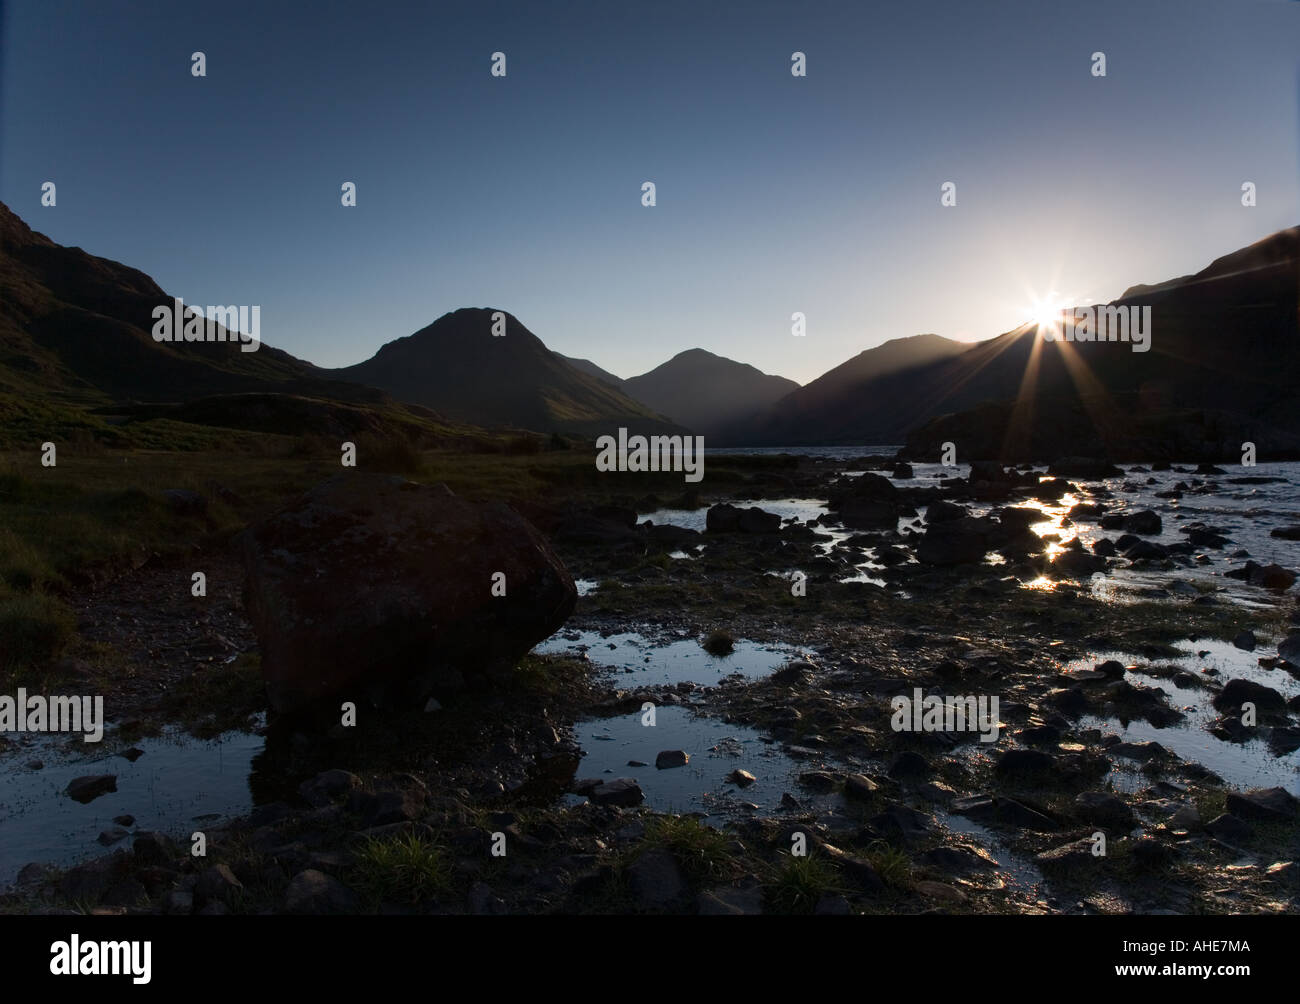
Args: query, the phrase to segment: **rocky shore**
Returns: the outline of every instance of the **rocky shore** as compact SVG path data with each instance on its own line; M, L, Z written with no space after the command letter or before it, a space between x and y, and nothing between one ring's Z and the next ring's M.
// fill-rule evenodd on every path
M895 457L840 462L797 458L719 492L664 498L583 493L497 513L492 561L405 551L409 526L358 494L298 512L297 524L334 528L342 540L364 523L391 591L347 590L343 577L314 585L310 606L287 594L308 575L265 574L267 556L292 569L327 567L288 533L257 530L216 562L201 630L146 606L150 581L176 573L165 561L131 571L114 588L125 617L103 617L103 598L86 597L86 631L129 653L130 668L107 693L119 716L108 741L121 751L171 720L210 732L235 725L264 733L251 814L195 824L206 853L196 857L192 835L122 830L115 852L63 870L31 863L0 902L8 912L289 913L1130 913L1294 912L1300 905L1294 756L1300 745L1300 648L1293 566L1240 546L1240 518L1176 520L1144 503L1167 489L1184 505L1250 489L1221 468L1167 465L1168 489L1146 484L1153 472L1080 457L1029 470L977 463L945 475ZM419 686L382 695L338 678L303 698L354 701L356 723L283 713L302 674L266 665L268 639L299 629L280 612L303 611L307 630L341 630L330 600L387 639L382 667ZM580 723L631 719L670 708L756 738L794 781L773 808L747 800L761 768L739 768L726 748L666 749L609 774L584 773ZM585 639L637 631L653 644L690 639L722 652L741 639L799 652L770 674L627 685L593 650L517 657L558 626ZM897 730L892 701L917 693L997 697L997 742L961 730ZM1135 728L1266 753L1260 784L1233 783L1177 742L1136 738ZM474 631L447 644L408 628L404 597L476 618ZM706 819L659 804L657 779L690 771L718 807ZM205 637L218 653L205 687L172 676L177 660L148 655L179 637L188 656ZM1249 673L1226 678L1194 653L1227 644L1250 661ZM269 718L261 674L280 686ZM402 590L414 582L436 582L436 596ZM494 571L505 572L505 596L493 596ZM1291 542L1283 524L1264 535ZM515 668L475 674L474 665Z

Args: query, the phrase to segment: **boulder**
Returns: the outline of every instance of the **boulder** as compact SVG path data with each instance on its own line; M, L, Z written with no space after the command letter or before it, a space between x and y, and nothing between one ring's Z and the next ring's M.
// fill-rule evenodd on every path
M425 486L400 477L352 472L326 481L238 537L246 570L245 605L260 642L262 670L273 709L298 710L326 698L367 696L382 703L423 702L441 678L476 679L505 671L536 644L558 630L574 608L577 592L571 577L538 530L503 503L477 504L459 498L443 485ZM504 576L505 595L493 595L497 572Z
M957 519L930 525L917 544L916 553L918 561L926 564L941 565L955 565L981 562L988 550L987 527L982 521L969 517Z

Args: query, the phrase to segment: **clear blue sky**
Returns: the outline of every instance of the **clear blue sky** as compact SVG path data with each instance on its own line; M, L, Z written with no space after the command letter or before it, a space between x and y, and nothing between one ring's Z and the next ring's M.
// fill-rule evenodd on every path
M508 308L554 349L632 376L696 345L805 382L861 350L891 338L928 331L965 340L991 337L1028 318L1029 303L1053 290L1074 302L1110 300L1131 284L1178 276L1300 219L1300 4L1291 0L1029 3L706 2L408 3L130 3L9 0L4 7L0 110L0 199L52 239L133 265L188 302L261 305L263 340L324 366L350 365L460 305ZM658 186L658 206L642 208L639 187L648 179ZM58 207L40 207L40 184L57 182ZM1259 206L1240 206L1241 182L1257 183ZM506 52L508 77L490 76L490 53ZM357 208L339 205L342 182L357 182ZM941 182L957 183L957 207L940 207ZM789 74L792 51L807 53L807 78ZM807 338L790 336L791 312L807 314ZM190 76L190 53L206 53L207 78ZM1106 52L1107 77L1092 77L1090 53Z

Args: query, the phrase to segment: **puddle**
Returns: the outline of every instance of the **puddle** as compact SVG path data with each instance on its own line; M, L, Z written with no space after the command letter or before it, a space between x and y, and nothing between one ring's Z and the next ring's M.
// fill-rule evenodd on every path
M1183 721L1161 729L1136 718L1123 727L1118 721L1089 715L1080 719L1081 728L1093 727L1119 734L1123 740L1135 742L1156 741L1183 760L1194 761L1212 770L1233 787L1248 788L1280 786L1300 796L1300 750L1281 757L1274 756L1263 739L1241 744L1220 739L1206 728L1220 715L1212 704L1212 691L1193 687L1179 688L1170 678L1153 676L1141 670L1151 667L1176 667L1202 678L1201 668L1218 669L1218 682L1241 677L1273 688L1288 699L1300 692L1300 682L1281 670L1269 671L1258 665L1258 657L1270 651L1266 643L1253 652L1242 651L1226 641L1203 639L1178 643L1182 656L1149 660L1121 652L1099 651L1065 665L1065 671L1089 670L1109 658L1140 668L1125 674L1131 684L1162 689L1168 696L1170 705L1185 712ZM1112 778L1117 786L1130 791L1150 784L1137 763L1116 758Z
M67 737L54 735L25 736L0 758L0 887L11 883L24 865L35 861L64 867L132 845L129 837L107 847L96 842L100 832L114 828L113 817L128 814L136 818L129 831L158 830L180 838L222 819L247 813L255 802L249 785L253 761L266 745L264 737L242 732L230 732L214 740L199 740L180 732L170 732L160 737L141 739L134 745L144 753L133 762L86 744L88 752L67 749ZM115 774L117 789L82 805L63 792L74 777L96 774ZM35 759L45 765L38 771L22 765Z
M834 795L816 796L799 784L798 774L828 765L830 761L818 758L796 759L786 754L780 742L765 743L757 730L711 718L697 717L685 706L657 707L654 727L643 725L641 712L576 723L575 735L586 754L577 770L577 777L635 777L645 795L645 804L655 810L680 813L702 812L710 816L736 817L749 814L774 815L778 810L784 793L789 792L805 810L834 804ZM684 749L691 757L685 766L660 770L654 766L658 752ZM747 770L758 780L744 789L725 780L735 769ZM569 804L579 804L587 799L566 794ZM631 767L628 761L641 761L648 766ZM748 808L745 803L758 806L758 810Z
M605 637L596 632L564 631L536 646L533 651L538 654L577 655L585 654L591 662L614 673L623 674L619 681L620 686L642 686L691 682L703 686L713 685L729 674L739 674L748 680L766 676L800 654L795 649L738 640L732 653L721 657L711 655L693 638L661 643L654 642L637 633L620 633Z

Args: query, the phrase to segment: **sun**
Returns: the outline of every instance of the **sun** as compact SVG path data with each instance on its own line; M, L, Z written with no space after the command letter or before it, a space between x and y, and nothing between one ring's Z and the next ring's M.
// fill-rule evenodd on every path
M1046 297L1034 300L1029 307L1029 315L1033 323L1038 327L1040 335L1049 329L1059 324L1062 311L1065 305L1054 289Z

